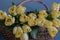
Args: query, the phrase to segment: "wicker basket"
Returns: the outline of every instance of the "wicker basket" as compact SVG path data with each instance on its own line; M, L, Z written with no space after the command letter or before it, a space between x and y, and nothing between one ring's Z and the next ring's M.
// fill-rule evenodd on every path
M38 38L36 39L34 39L29 36L29 40L54 40L54 38L51 38L47 30L47 28L41 27L39 29ZM4 30L6 29L1 27L0 30L0 34L1 32L5 40L19 40L21 39L16 39L12 32L12 30L8 31Z
M51 38L47 30L48 29L44 27L40 27L39 29L38 38L36 39L34 39L29 36L29 40L54 40L54 38ZM6 29L2 27L0 27L0 32L3 36L5 40L19 40L21 39L16 39L12 32L12 30L8 31L4 30ZM39 2L40 3L45 7L47 11L49 11L48 6L47 8L46 4L41 1L37 0L38 1L35 0L35 2ZM24 2L17 4L19 5L17 6L22 5L28 1L23 1Z

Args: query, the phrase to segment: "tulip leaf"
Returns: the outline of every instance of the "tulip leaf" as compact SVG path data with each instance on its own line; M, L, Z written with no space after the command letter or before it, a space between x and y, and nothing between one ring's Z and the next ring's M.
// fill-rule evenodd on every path
M49 15L45 18L48 19L46 20L53 21L52 15L51 14L47 14Z
M5 21L4 20L0 20L0 25L4 26L5 25Z
M8 31L13 30L13 28L16 26L12 25L10 26L4 26L7 28L4 28Z
M15 5L14 1L13 3L12 1L12 5Z
M38 35L38 29L40 28L33 28L31 32L30 33L31 37L34 39L36 39Z

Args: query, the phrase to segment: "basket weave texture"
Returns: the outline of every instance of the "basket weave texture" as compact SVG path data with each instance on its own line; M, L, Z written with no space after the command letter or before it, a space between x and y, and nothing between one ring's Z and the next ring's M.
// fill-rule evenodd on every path
M51 38L46 28L42 27L40 29L39 27L38 38L36 39L34 39L29 36L29 40L54 40L54 38ZM0 30L0 34L1 32L5 40L19 40L21 39L16 39L14 35L13 34L12 30L8 31L7 31L3 28L1 26Z

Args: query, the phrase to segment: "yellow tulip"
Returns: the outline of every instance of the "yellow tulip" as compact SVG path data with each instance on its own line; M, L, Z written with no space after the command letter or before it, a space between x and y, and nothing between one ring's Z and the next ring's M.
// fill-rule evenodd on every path
M37 14L31 13L27 16L30 18L34 20L35 20L37 16L35 15Z
M44 18L38 18L37 21L37 25L40 26L44 26L45 20Z
M13 30L13 34L17 34L16 33L18 27L14 27Z
M20 40L29 40L28 34L27 33L23 33L23 34L20 38Z
M23 29L22 31L21 27L18 27L15 35L16 38L20 38L23 34Z
M31 28L27 25L23 25L25 26L22 26L22 28L24 32L24 33L29 32L31 32Z
M8 15L5 20L5 25L8 26L12 25L15 21L15 18L10 15Z
M31 26L37 25L36 18L37 18L36 14L32 13L31 12L28 16L28 25Z
M17 28L17 26L13 28L13 34L14 34L16 38L19 38L23 35L23 31L21 27L19 25Z
M58 11L59 9L59 7L57 3L55 1L52 5L52 11Z
M28 17L28 24L29 26L33 26L37 25L37 24L36 20L32 19Z
M9 8L9 13L14 16L17 15L16 10L17 6L16 8L16 5L13 5L13 6Z
M28 16L27 18L26 14L22 13L19 20L22 22L27 22Z
M60 29L60 20L58 19L54 19L53 22L53 26L58 27L56 28Z
M20 6L17 7L16 12L19 14L24 13L26 9L26 8L20 5Z
M5 11L4 13L1 9L0 11L0 18L1 20L5 19L7 15Z
M56 35L58 31L55 27L50 27L48 30L49 33L52 38L54 38Z
M49 28L53 26L53 23L50 21L46 20L44 24L44 27Z
M46 10L43 10L39 12L38 16L39 18L43 18L47 17L47 15Z
M58 15L60 16L60 11L58 11Z
M51 14L54 19L58 18L60 15L59 16L58 11L52 11Z

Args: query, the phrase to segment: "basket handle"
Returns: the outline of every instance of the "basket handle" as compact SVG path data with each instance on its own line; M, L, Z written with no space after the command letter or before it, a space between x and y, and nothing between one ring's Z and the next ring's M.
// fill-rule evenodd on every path
M41 4L45 7L48 12L49 10L49 9L47 5L43 2L40 0L24 0L16 6L19 7L19 6L25 4L23 3L32 2L37 2Z

